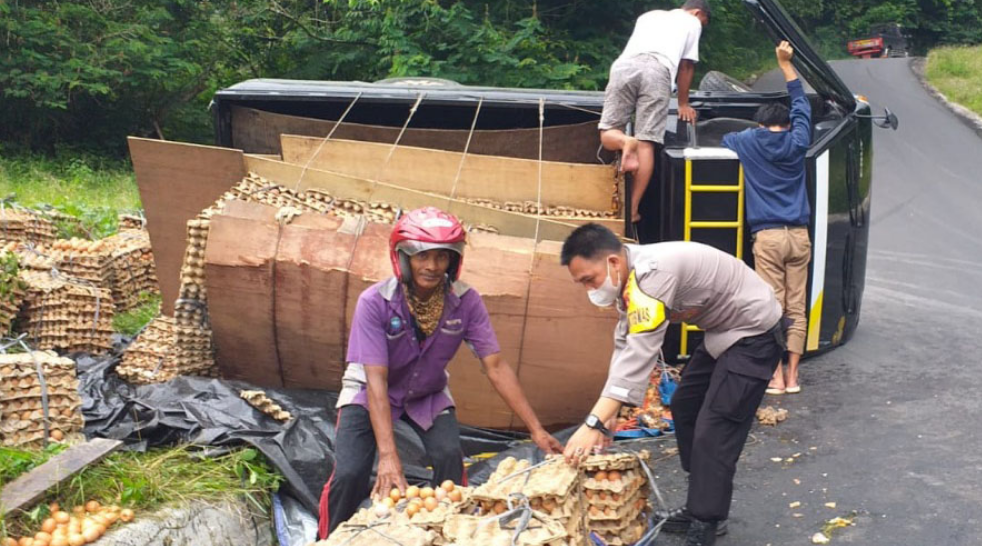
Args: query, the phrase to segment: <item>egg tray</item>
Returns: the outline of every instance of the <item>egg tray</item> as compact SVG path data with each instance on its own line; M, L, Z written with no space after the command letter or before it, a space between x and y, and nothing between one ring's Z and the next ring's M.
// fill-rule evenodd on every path
M42 401L41 397L19 398L0 402L0 415L21 416L26 411L40 410L42 407ZM81 405L81 400L77 396L63 395L48 396L48 403L49 411L53 412L58 412L63 415L70 415L78 410Z
M644 535L647 530L646 524L638 522L618 531L597 531L597 533L608 546L626 546L636 543Z
M619 494L620 496L631 495L646 483L646 476L639 470L627 470L621 474L620 480L598 480L587 473L587 478L582 481L583 488L590 491L602 491Z
M616 528L620 528L623 522L634 520L647 506L646 500L639 498L629 503L624 503L617 507L606 507L604 512L596 513L590 509L587 510L587 522L588 528L595 523L602 524L609 524ZM595 506L592 508L600 508Z
M608 508L606 507L616 508L634 501L639 498L647 498L647 487L642 487L636 489L629 493L621 494L604 491L599 491L585 490L584 492L586 503L590 506L596 506L602 508Z
M546 517L534 517L530 520L526 529L515 538L516 521L508 522L503 529L498 521L488 518L463 515L455 515L448 518L443 528L443 535L458 546L510 546L514 543L520 546L535 546L544 545L554 541L562 541L568 537L563 525L559 521Z
M384 544L391 544L401 546L432 546L438 535L434 532L404 522L381 522L369 526L346 523L342 524L329 534L328 539L316 542L314 546L380 546Z
M47 242L55 239L56 227L53 222L42 216L39 212L19 207L4 206L0 211L0 240L14 241Z
M588 456L581 464L581 468L591 474L601 470L615 470L636 469L640 468L640 463L639 459L646 461L650 459L650 453L646 450L641 450L637 452L615 453Z
M469 203L499 210L521 213L563 218L617 218L618 211L602 211L563 206L541 206L535 201L513 202L499 202L487 199L464 199Z
M20 432L30 432L43 431L44 427L43 422L43 411L38 410L30 412L30 419L23 419L23 415L16 419L11 416L6 417L0 424L0 433L4 436ZM84 424L82 415L78 413L73 413L69 418L62 415L55 416L49 410L49 429L54 428L61 430L80 430Z
M42 447L45 436L43 431L36 431L34 432L22 432L0 437L0 444L4 447L33 448ZM50 431L58 430L64 434L62 442L73 444L86 440L80 430L62 430L54 426Z
M238 394L249 404L261 412L277 420L285 422L292 419L292 415L278 404L268 397L264 391L260 390L243 390Z
M525 474L513 475L530 467L528 460L516 460L512 456L501 461L486 483L475 489L473 497L478 500L505 500L513 493L523 493L527 498L544 497L566 497L577 483L579 476L578 470L561 460L535 468Z
M146 219L142 216L127 214L120 214L117 219L117 223L120 231L127 230L144 230L146 226Z

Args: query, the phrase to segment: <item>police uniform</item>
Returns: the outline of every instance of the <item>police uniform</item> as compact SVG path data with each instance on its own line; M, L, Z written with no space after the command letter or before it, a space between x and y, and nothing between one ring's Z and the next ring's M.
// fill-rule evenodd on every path
M630 274L618 305L619 319L614 336L615 347L608 377L602 396L633 405L641 405L670 321L696 325L705 331L704 342L694 351L671 403L682 467L690 473L687 509L699 521L727 520L736 465L761 400L784 350L781 308L770 286L743 262L712 247L693 242L671 242L646 245L625 245Z

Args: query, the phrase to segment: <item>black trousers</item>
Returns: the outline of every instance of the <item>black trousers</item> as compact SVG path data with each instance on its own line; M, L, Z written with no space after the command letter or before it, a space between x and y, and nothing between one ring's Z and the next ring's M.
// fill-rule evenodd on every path
M736 464L744 446L761 400L784 351L779 336L785 335L780 327L776 331L743 339L722 353L718 359L713 359L702 345L697 348L683 371L680 383L672 398L671 405L682 468L689 473L689 487L686 507L695 518L706 521L718 521L728 518L731 501Z
M339 409L335 455L335 469L322 491L319 530L320 538L326 538L327 534L356 513L360 504L370 495L372 486L371 477L377 451L377 446L368 410L358 405L350 405ZM433 468L433 484L437 485L448 479L463 485L464 471L459 428L454 409L436 417L430 429L424 430L408 418L403 418L420 438Z

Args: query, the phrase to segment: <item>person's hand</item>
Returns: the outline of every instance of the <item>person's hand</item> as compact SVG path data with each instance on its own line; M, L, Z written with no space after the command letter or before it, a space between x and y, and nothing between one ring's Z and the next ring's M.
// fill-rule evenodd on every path
M685 105L680 105L678 108L678 117L683 121L690 123L695 123L698 117L697 111L687 104Z
M407 488L408 484L404 476L400 461L397 455L379 458L377 474L377 478L371 494L372 498L377 499L389 496L392 489L398 489L404 495Z
M782 66L790 64L794 54L794 50L788 41L783 41L775 48L778 64Z
M539 429L531 434L532 441L546 454L555 454L562 453L564 449L562 443L543 429Z
M605 446L605 437L603 433L595 429L582 425L567 443L564 453L564 456L569 464L577 465L585 456L591 455L595 446Z

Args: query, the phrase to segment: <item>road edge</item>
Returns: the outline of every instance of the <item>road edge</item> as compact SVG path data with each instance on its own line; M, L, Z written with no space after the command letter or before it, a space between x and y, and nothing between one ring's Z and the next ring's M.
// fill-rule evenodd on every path
M960 120L982 138L982 117L961 105L950 100L941 92L929 82L926 76L926 57L912 57L909 63L910 68L924 89L950 111Z

